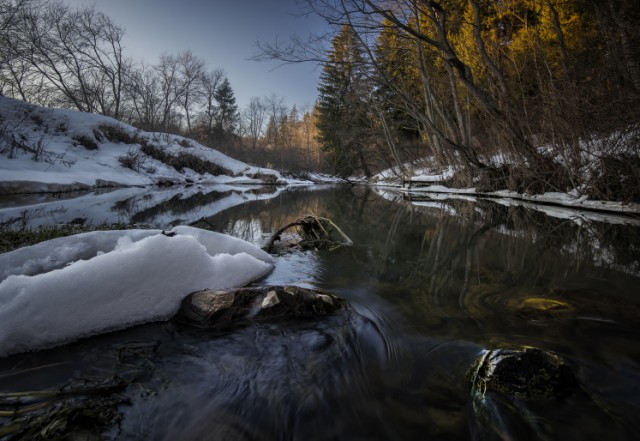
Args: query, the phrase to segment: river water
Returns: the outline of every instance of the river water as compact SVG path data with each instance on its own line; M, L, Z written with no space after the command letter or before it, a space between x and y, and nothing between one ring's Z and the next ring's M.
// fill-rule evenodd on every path
M302 215L313 214L330 218L351 238L355 245L332 250L298 251L278 257L276 269L257 284L292 284L323 289L348 299L349 310L328 318L245 325L221 333L198 331L171 323L151 324L85 340L61 348L0 359L0 391L47 390L73 380L117 375L130 379L120 423L105 432L107 439L140 440L396 440L539 439L636 440L640 429L640 233L637 220L614 216L606 222L595 215L465 198L433 199L362 187L328 187L276 190L220 188L155 191L131 190L56 201L39 201L30 208L21 201L6 201L0 219L5 225L41 225L55 221L95 223L114 221L138 222L163 229L186 222L262 244L272 231ZM563 399L525 401L490 391L479 397L472 394L468 370L485 349L535 347L551 351L566 360L581 386Z

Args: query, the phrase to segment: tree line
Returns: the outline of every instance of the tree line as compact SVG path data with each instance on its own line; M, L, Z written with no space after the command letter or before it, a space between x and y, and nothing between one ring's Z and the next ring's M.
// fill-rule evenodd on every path
M336 28L324 65L319 91L318 112L319 139L334 170L346 176L356 173L368 175L382 166L394 165L400 174L405 163L426 155L439 165L456 169L458 183L533 192L589 187L604 198L621 197L623 201L640 197L639 123L640 111L640 2L632 0L308 0L309 7ZM299 40L289 47L262 46L263 55L288 61L302 61L315 58L316 49Z
M406 165L426 157L438 166L455 169L454 185L474 185L481 190L507 188L522 192L580 189L602 199L640 200L639 118L640 114L640 2L627 0L306 0L311 11L324 17L334 30L328 48L309 45L324 38L295 39L289 47L262 45L260 57L296 62L310 60L323 63L317 103L311 108L286 107L284 98L274 94L252 98L242 110L238 107L230 82L222 69L212 68L190 51L162 55L156 64L146 66L127 57L122 45L124 30L95 8L70 8L60 0L0 0L0 93L37 104L71 108L108 115L147 130L181 133L250 163L286 169L321 170L345 176L370 175L390 166L403 176Z
M209 67L205 61L189 50L174 54L163 54L155 64L145 65L128 57L123 46L125 31L106 15L93 7L72 8L60 0L0 0L0 94L43 106L67 108L110 116L144 130L177 133L193 138L208 146L217 148L240 159L251 160L259 165L269 165L280 167L317 168L319 161L310 109L300 114L296 108L286 108L283 98L275 95L253 98L244 110L238 107L230 82L223 69Z

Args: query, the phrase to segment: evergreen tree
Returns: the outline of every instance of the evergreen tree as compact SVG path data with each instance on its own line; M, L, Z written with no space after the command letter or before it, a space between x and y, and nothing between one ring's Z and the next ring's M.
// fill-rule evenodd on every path
M424 113L424 96L420 77L415 43L404 34L393 28L389 22L385 22L385 27L378 36L375 49L375 62L378 64L373 76L376 87L374 93L374 107L382 134L380 137L385 139L396 165L401 168L403 162L398 151L397 144L420 142L419 129L415 115L419 113Z
M367 177L371 175L366 158L366 151L369 147L370 123L367 103L371 92L361 47L356 35L350 27L345 25L332 41L332 49L329 53L320 78L317 125L319 132L318 138L321 143L331 170L341 176L346 177L362 171Z
M227 78L225 78L216 90L214 97L217 103L217 107L215 117L215 132L220 136L224 137L235 132L236 131L239 118L239 114L234 93Z

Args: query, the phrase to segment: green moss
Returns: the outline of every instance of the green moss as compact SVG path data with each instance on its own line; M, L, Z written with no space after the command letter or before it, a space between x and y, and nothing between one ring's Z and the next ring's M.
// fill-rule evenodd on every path
M36 229L14 230L4 229L0 229L0 253L8 252L23 247L32 245L56 238L69 236L75 234L92 231L117 230L123 230L133 227L125 224L105 224L97 226L89 225L67 224L52 226L42 226ZM141 228L137 224L134 228Z

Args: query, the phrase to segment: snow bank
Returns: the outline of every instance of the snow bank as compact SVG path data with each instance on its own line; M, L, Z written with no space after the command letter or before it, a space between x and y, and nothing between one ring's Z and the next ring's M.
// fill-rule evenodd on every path
M176 312L182 299L191 292L207 288L215 289L239 287L268 273L273 267L274 260L265 252L247 242L221 234L189 227L175 227L173 237L163 235L160 230L134 230L93 232L53 240L0 255L1 280L0 285L0 356L57 345L88 336L147 322L168 319Z
M97 187L122 186L144 186L167 182L180 183L198 182L209 183L264 184L266 179L279 183L287 183L280 174L273 170L255 167L229 157L220 152L179 136L160 133L145 132L111 118L99 115L70 110L38 107L24 102L0 96L0 193L22 193L67 191ZM142 152L141 143L154 146L156 150L167 156L176 157L185 154L210 163L210 168L214 173L199 173L187 168L180 171ZM132 169L123 166L120 158L137 157Z

